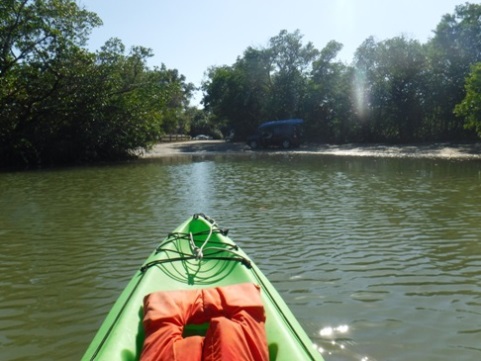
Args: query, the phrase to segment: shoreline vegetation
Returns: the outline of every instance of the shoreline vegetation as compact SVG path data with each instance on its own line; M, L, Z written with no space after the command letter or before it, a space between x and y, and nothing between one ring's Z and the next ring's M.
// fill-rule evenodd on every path
M236 155L243 154L258 154L273 153L312 154L342 156L374 157L395 158L427 158L469 160L481 160L481 142L463 143L443 143L421 144L388 145L382 144L345 144L341 145L327 144L319 144L307 143L298 148L290 150L285 150L273 148L262 150L251 150L249 146L244 143L236 142L226 142L222 140L194 140L168 143L158 143L149 150L144 151L139 154L139 158L144 159L148 159L182 155L205 155L228 154Z
M463 144L481 141L481 36L481 4L466 3L456 6L453 14L444 15L426 44L402 35L380 41L370 36L356 49L352 64L345 63L337 59L343 45L333 39L321 49L304 40L300 28L290 32L284 29L269 39L267 45L246 48L233 64L209 66L200 85L191 83L179 71L162 63L151 66L148 59L154 56L152 49L133 45L128 52L120 38L109 38L96 52L85 48L92 30L102 25L100 17L73 0L11 0L0 11L0 33L10 34L0 40L0 118L0 168L65 166L120 161L132 155L150 157L160 153L227 152L249 152L244 144L190 143L155 147L146 153L142 151L169 134L182 134L187 137L206 135L214 139L230 137L240 142L255 132L260 123L270 120L304 119L305 141L313 142L291 152L349 155L472 158L481 152L464 148ZM196 91L201 92L199 107L191 103ZM381 144L407 144L403 146L386 146Z

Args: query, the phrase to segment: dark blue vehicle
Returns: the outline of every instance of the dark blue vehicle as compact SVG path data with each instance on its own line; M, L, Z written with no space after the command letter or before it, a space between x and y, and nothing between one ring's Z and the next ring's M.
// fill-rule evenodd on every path
M303 123L303 119L286 119L288 120L269 121L261 124L258 128L255 134L247 138L247 143L252 149L256 149L262 147L275 146L279 146L285 149L293 147L297 147L301 144L302 132L301 126Z

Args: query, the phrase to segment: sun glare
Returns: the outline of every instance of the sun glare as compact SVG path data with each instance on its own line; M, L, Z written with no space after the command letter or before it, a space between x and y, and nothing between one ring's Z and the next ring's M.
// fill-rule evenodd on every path
M368 98L368 94L366 88L366 76L363 70L357 69L354 80L352 85L354 93L355 99L355 108L358 114L361 118L365 116L367 110Z

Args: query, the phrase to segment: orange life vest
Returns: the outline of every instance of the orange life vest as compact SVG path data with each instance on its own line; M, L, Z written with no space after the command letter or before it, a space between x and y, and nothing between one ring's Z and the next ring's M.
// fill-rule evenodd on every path
M146 335L141 356L141 361L251 361L265 361L269 359L265 329L265 314L258 286L250 283L246 283L222 287L183 291L177 291L157 292L147 295L144 300L144 317L143 322ZM182 337L184 326L190 324L202 324L209 322L209 326L205 337L199 336Z

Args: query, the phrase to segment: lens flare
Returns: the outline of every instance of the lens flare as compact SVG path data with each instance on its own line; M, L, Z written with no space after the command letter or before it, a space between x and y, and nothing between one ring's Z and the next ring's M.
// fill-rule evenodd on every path
M352 85L355 98L355 108L359 116L362 118L366 115L368 106L369 99L368 92L366 88L366 75L364 71L357 69L355 75L354 80Z

